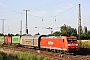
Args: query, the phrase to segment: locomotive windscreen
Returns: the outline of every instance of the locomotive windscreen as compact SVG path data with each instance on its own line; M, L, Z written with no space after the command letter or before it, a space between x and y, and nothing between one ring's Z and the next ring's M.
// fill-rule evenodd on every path
M77 39L75 38L67 38L68 42L77 42Z

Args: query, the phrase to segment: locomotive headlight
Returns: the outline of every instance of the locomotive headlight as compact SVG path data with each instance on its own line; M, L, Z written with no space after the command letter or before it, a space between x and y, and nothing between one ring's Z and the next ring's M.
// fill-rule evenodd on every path
M68 44L68 46L71 46L71 44Z
M74 44L77 46L78 46L78 44Z

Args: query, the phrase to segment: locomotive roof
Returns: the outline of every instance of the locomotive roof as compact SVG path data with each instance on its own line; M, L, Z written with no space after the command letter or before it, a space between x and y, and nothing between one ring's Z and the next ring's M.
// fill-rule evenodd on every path
M60 38L60 36L47 36L44 38Z
M31 36L23 36L20 38L25 38L34 39L32 38L37 39L41 36L39 35L35 35Z

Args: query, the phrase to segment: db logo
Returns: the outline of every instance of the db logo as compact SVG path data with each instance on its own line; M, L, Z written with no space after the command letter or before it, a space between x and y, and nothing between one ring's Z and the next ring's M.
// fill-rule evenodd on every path
M53 45L55 43L51 41L48 41L49 46L50 45Z

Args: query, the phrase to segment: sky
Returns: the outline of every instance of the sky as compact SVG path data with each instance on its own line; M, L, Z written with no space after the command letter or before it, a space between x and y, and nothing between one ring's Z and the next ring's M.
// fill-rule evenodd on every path
M38 32L41 34L49 34L52 32L48 29L45 28L51 27L53 28L52 30L53 32L58 31L60 31L60 27L64 25L65 24L70 26L74 28L78 28L78 4L81 4L81 23L82 27L85 26L87 26L88 30L90 30L90 26L89 28L90 24L89 20L90 18L90 0L0 0L0 33L2 33L2 19L6 19L4 21L4 34L12 33L13 34L19 34L20 32L21 25L20 24L21 19L22 21L22 34L25 34L26 21L26 17L25 10L30 10L27 13L27 22L29 34L33 34L32 35L39 33ZM43 22L42 20L43 18ZM35 28L36 27L38 28Z

